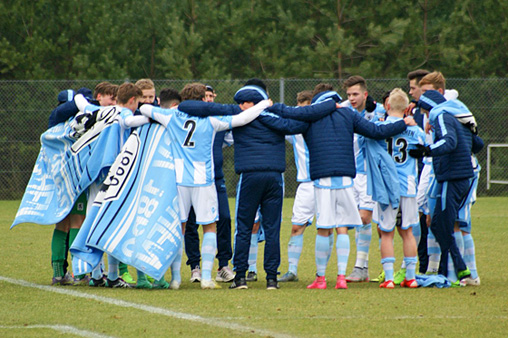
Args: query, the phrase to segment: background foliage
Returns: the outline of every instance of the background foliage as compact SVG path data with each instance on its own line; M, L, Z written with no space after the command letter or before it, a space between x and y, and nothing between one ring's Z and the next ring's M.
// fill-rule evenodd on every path
M405 1L399 0L330 1L320 0L292 1L155 0L67 1L45 0L3 0L0 7L0 199L21 198L39 150L39 136L46 128L49 114L56 104L56 95L60 90L85 86L92 88L102 79L109 79L115 83L147 77L154 79L158 90L168 85L180 90L185 83L197 78L217 88L218 102L230 103L234 92L250 77L267 78L272 99L294 105L297 91L309 89L324 79L338 85L351 74L360 74L368 79L370 93L379 100L385 91L398 87L407 88L406 73L417 68L442 71L448 79L447 87L459 90L461 99L471 108L480 124L480 134L487 143L508 143L506 129L508 107L507 82L508 40L502 38L501 32L508 30L508 1L434 0ZM508 180L508 156L505 149L495 149L493 175L497 179ZM287 147L286 196L294 196L294 168L292 149ZM225 168L229 193L233 195L237 178L232 168L232 149L225 149ZM485 190L485 171L482 171L479 194L507 194L508 186L497 186L489 191ZM479 156L484 170L486 154L484 150Z
M3 79L120 79L124 78L223 79L258 77L265 78L342 78L358 73L370 78L403 77L410 70L420 68L439 69L448 77L506 77L507 41L502 39L501 32L508 30L508 2L460 0L379 1L369 0L360 1L346 0L269 1L265 0L235 1L211 0L146 1L122 0L103 1L5 0L0 3L0 73Z

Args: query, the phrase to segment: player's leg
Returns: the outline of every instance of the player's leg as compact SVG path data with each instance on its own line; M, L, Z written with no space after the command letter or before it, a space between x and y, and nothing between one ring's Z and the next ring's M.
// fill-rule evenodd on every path
M67 236L69 231L70 223L70 216L68 215L61 221L56 224L53 233L51 245L51 262L53 270L53 274L52 285L56 284L63 285L68 285L72 284L72 278L64 278L64 264L66 248L66 244Z
M200 262L201 258L200 251L200 242L198 230L198 225L196 222L196 217L195 213L194 208L191 207L186 225L186 229L184 238L185 246L185 251L188 258L186 264L190 266L191 272L191 282L201 282L201 275Z
M261 219L261 215L258 208L256 215L255 223L253 224L250 243L249 249L248 264L248 272L246 278L247 281L257 281L257 262L259 242L259 236Z
M441 198L437 199L431 225L431 229L436 237L441 249L441 255L439 271L442 274L447 274L448 255L451 255L455 268L458 272L457 276L461 279L468 276L470 274L460 254L453 235L453 229L458 212L459 206L462 201L465 197L469 186L468 180L461 180L457 181L448 181L442 184L440 189L441 193Z
M326 289L326 281L325 276L327 264L330 256L329 252L331 252L329 240L330 233L333 233L333 229L319 228L318 227L316 236L315 247L316 278L313 283L307 286L308 289Z
M279 288L277 281L277 272L280 265L280 233L284 186L282 174L277 172L270 172L266 174L267 178L267 187L260 204L261 221L265 239L264 258L264 269L266 273L266 277L267 289L270 290Z
M376 205L375 216L375 220L378 225L379 232L381 240L380 248L381 258L381 262L384 273L384 281L380 285L381 288L394 289L394 263L395 261L393 243L395 225L398 212L399 210L389 207L384 210L383 211L379 205Z
M338 189L333 189L334 201L334 216L335 224L337 224L337 238L336 245L338 268L337 282L335 288L338 289L347 289L347 283L345 277L350 250L349 236L347 235L348 228L361 226L362 220L356 206L353 187L348 188Z
M216 277L216 281L223 282L231 282L234 278L234 274L229 266L229 262L232 257L231 232L231 219L228 198L224 179L217 179L215 183L218 199L219 219L217 222L217 253L216 257L218 260L218 267L219 269Z
M399 284L403 287L416 288L418 285L416 281L417 247L412 228L419 226L419 217L417 201L415 197L401 197L400 203L401 215L401 222L400 227L397 227L399 233L402 239L403 245L404 260L406 268L406 272L404 280Z
M252 228L255 220L255 216L264 190L264 183L259 178L257 173L242 173L240 177L237 188L236 207L236 219L233 263L236 274L233 284L229 287L232 289L246 289L247 285L245 277L248 269L248 261L249 249L251 240Z
M298 265L303 247L303 234L306 228L308 223L303 225L295 224L293 222L290 239L288 243L288 271L282 276L277 281L283 282L298 281L297 273Z
M433 179L432 170L432 163L424 163L419 179L416 198L420 213L420 238L417 242L418 249L419 271L422 275L427 272L429 262L428 247L428 234L427 219L426 215L429 214L429 210L427 193L431 178Z
M87 194L83 192L78 198L73 208L70 213L69 218L70 225L69 226L69 247L72 245L85 219L87 207ZM82 275L74 276L74 283L79 284L88 285L90 280L89 276L85 274Z
M292 228L289 242L288 243L288 272L279 278L280 282L298 281L297 273L298 265L303 248L303 234L307 226L311 225L315 212L315 208L314 187L313 182L302 182L298 186L293 207L292 220Z
M335 209L334 200L332 194L332 189L327 189L315 187L316 222L317 231L315 245L316 278L313 283L312 283L306 287L310 289L326 289L326 281L325 277L326 269L331 252L330 237L333 236L333 230L335 227L335 221L334 217L335 213Z
M355 227L356 257L355 265L352 272L346 279L349 282L355 282L368 281L368 256L372 234L372 211L374 207L374 203L371 196L367 194L367 176L364 174L357 174L357 176L354 180L354 185L355 199L357 203L362 223L360 227Z
M201 289L209 289L220 288L211 277L217 247L216 224L218 217L218 209L217 194L214 183L210 185L202 187L181 187L181 190L184 190L190 194L190 202L194 209L196 224L203 226L203 238L201 248L202 261L201 280ZM187 224L184 229L187 231Z
M118 271L119 262L117 259L110 255L108 255L108 276L106 282L106 286L112 288L131 288L131 285L127 283L119 276Z
M466 284L476 286L480 285L480 278L478 274L476 262L474 241L471 233L466 231L462 231L463 238L464 244L464 260L466 264L471 272L471 277L466 279Z
M183 244L182 244L179 249L175 258L170 267L171 271L171 277L170 288L174 290L180 289L179 288L181 284L181 267L183 251Z
M212 278L211 274L213 267L214 260L217 246L216 225L215 221L214 223L203 225L203 240L201 249L202 255L202 272L201 287L204 289L210 289L221 288L215 282Z
M408 229L398 228L398 230L403 242L403 247L404 259L406 267L406 272L405 279L399 284L403 287L408 287L412 288L417 287L416 278L417 249L416 242L411 228Z

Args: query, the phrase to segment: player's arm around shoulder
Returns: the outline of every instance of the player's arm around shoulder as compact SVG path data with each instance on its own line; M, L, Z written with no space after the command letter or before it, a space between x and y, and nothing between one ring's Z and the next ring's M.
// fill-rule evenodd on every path
M285 118L289 118L301 121L310 122L316 121L334 112L338 108L338 104L332 100L328 100L321 102L306 106L297 107L293 107L287 106L281 103L277 103L267 110L278 115Z
M240 113L241 109L237 105L233 104L221 104L213 102L208 102L193 100L187 100L180 103L178 107L179 110L193 116L202 117L215 116L234 115Z
M177 108L173 108L169 109L157 107L148 104L144 104L139 109L142 115L152 119L156 121L165 126L167 126L169 122L173 116L178 110Z

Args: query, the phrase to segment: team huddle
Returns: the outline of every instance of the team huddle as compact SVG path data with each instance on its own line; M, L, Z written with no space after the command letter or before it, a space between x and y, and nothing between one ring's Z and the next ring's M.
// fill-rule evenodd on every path
M368 94L366 80L360 76L352 76L344 81L345 101L331 84L320 83L311 91L298 92L296 108L271 102L265 83L258 79L250 79L234 95L235 104L219 104L214 102L216 95L213 87L199 83L188 84L179 92L170 88L161 89L157 98L153 81L146 79L118 86L105 82L98 84L93 93L88 89L62 91L58 97L59 105L50 116L48 129L70 121L76 143L98 123L118 122L121 132L117 155L134 129L155 122L167 129L177 192L178 228L186 243L177 247L170 265L171 281L166 283L164 276L155 280L137 268L137 281L129 274L128 266L108 252L107 269L101 261L89 273L78 274L73 261L74 277L67 266L67 254L94 202L108 186L107 175L99 175L75 201L71 211L56 224L51 245L54 285L84 284L95 287L179 289L182 283L181 266L184 248L191 268L191 282L199 282L203 289L221 288L217 282L230 283L229 289L248 289L248 282L257 281L257 250L259 241L265 240L264 264L267 290L278 289L279 283L298 281L298 267L306 228L314 222L317 229L315 244L316 274L308 289L327 289L326 270L335 243L337 258L336 289L348 289L348 283L369 281L369 252L372 236L372 223L376 224L383 272L377 279L381 288L407 287L480 285L471 233L471 207L475 200L480 167L474 154L482 149L483 141L477 134L476 120L454 90L445 90L445 79L441 73L419 70L408 73L411 101L403 90L395 88L385 94L382 103L377 103ZM293 145L299 185L293 206L292 227L287 250L288 271L278 276L281 261L280 236L284 183L283 174L286 168L285 141ZM239 177L237 189L234 246L231 242L231 218L224 179L222 147L234 145L234 168ZM402 239L404 256L400 268L395 272L394 237L395 227ZM348 230L355 230L356 262L347 275L350 246ZM212 269L216 257L219 268L214 279ZM201 224L203 231L201 246L197 229Z

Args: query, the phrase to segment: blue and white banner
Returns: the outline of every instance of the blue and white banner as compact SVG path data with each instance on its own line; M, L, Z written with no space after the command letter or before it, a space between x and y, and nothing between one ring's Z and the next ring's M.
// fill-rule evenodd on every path
M170 149L170 135L164 127L158 124L153 123L144 125L131 134L117 159L113 165L93 206L71 248L74 274L81 274L89 272L99 264L103 251L123 262L130 265L156 279L160 279L171 265L182 243L182 238L173 154Z
M41 135L41 149L39 154L16 216L11 228L21 223L54 224L65 218L69 213L80 194L84 192L89 185L98 179L101 174L106 174L120 150L122 137L125 140L127 131L123 131L116 120L117 110L114 106L110 108L92 127L76 140L75 132L72 128L73 118L49 129Z

